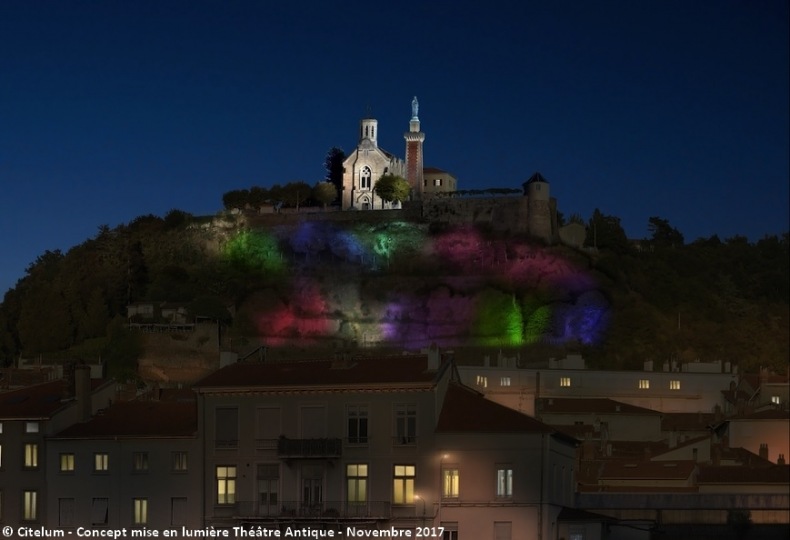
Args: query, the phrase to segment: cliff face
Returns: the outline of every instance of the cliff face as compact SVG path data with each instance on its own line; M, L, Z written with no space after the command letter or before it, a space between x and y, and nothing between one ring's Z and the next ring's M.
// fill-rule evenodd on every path
M274 345L292 340L320 340L328 338L365 345L397 343L403 346L423 347L435 342L442 345L473 344L512 346L538 342L565 343L570 342L593 343L600 338L608 320L609 304L594 278L569 257L568 251L543 247L523 239L493 239L470 227L454 228L431 235L425 226L400 222L340 227L324 223L307 222L297 225L240 232L225 244L225 257L252 272L281 277L275 285L257 288L240 306L237 318L248 330Z
M219 367L219 334L217 325L213 323L196 324L194 332L147 333L143 335L143 354L138 360L139 375L146 381L168 384L190 384L207 375Z

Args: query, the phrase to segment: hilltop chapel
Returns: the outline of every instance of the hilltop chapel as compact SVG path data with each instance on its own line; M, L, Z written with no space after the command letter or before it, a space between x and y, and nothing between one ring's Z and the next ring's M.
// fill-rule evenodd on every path
M376 119L368 117L362 119L360 123L359 143L343 162L343 171L342 209L371 210L400 208L400 203L389 203L382 200L374 191L375 182L385 174L391 174L405 178L411 187L411 198L416 201L435 194L457 191L456 180L449 172L440 169L423 166L423 143L426 135L421 130L418 114L419 104L415 96L412 102L412 113L409 125L409 131L403 135L406 143L405 160L401 159L379 147L377 143L378 124Z

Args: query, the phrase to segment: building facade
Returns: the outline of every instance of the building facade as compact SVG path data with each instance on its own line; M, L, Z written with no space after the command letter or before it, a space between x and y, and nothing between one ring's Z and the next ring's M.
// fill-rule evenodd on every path
M237 364L223 368L197 385L204 448L205 526L282 528L293 527L415 530L420 527L442 527L442 538L550 538L561 508L573 504L575 439L567 437L532 418L484 399L480 393L459 383L452 363L440 363L435 354L375 359L342 359L309 363Z

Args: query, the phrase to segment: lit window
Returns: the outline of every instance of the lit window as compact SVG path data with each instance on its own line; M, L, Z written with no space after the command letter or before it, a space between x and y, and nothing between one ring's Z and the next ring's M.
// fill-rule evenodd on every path
M94 456L94 471L99 472L105 472L109 470L109 455L106 453L95 453Z
M513 485L513 469L508 467L506 468L497 468L497 484L496 491L497 497L512 497Z
M511 378L509 377L501 377L500 382L500 386L507 387L507 386L511 386Z
M133 501L133 524L138 525L144 525L148 523L147 514L148 505L147 503L147 499L143 498L134 498Z
M23 496L23 520L28 521L32 521L38 519L37 506L37 491L24 491Z
M216 469L217 493L217 503L226 505L235 503L236 497L236 466L217 466Z
M367 502L367 488L368 468L368 464L348 464L346 473L347 481L347 502L359 504Z
M188 470L188 456L187 452L183 451L177 451L172 454L173 461L172 462L173 471L180 472L184 472Z
M487 377L482 375L477 375L476 380L476 384L482 388L486 388L487 386Z
M26 422L25 431L25 433L38 433L39 431L39 422Z
M393 504L414 504L414 488L416 469L415 465L394 465L393 488Z
M368 412L366 406L349 405L347 413L348 442L352 444L366 444L368 441Z
M133 455L133 467L135 472L144 472L148 470L148 452L135 452Z
M775 395L771 397L771 402L772 404L781 405L781 397L777 395Z
M447 469L443 469L442 473L443 481L443 487L442 494L443 498L459 498L459 483L460 477L458 468L449 468Z
M34 443L27 443L24 447L24 467L28 469L33 469L38 468L38 444Z
M571 385L571 378L569 377L561 377L560 380L560 387L570 387Z
M75 469L75 457L73 453L65 453L60 455L60 472L73 472Z
M670 383L670 390L680 390L680 380L671 380Z
M442 180L441 178L438 178L434 179L434 186L439 187L443 186L442 185Z
M416 415L417 417L416 405L408 404L401 404L396 406L395 415L395 444L404 445L414 444L416 439Z
M639 389L649 389L650 385L650 381L647 379L640 379L638 385Z

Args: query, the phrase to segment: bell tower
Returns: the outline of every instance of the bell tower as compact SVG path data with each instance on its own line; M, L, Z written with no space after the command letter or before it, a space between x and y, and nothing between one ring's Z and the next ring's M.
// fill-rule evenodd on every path
M406 179L411 187L413 197L421 200L424 189L423 170L423 142L425 138L425 134L420 131L420 121L418 117L418 111L419 105L416 95L412 102L412 116L409 125L410 131L404 134L406 145L405 161L406 163Z

